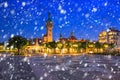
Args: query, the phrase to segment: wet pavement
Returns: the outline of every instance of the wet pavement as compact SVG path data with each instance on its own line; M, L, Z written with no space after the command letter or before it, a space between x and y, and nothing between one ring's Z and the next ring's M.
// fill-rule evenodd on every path
M16 56L10 56L4 55L0 57L0 80L120 80L120 56L114 56L96 55L88 55L70 56L56 56L58 55L52 56L34 56L30 57Z

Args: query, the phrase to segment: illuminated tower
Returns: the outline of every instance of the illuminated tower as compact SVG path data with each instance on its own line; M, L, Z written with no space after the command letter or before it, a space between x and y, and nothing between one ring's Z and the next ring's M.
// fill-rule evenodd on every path
M47 34L47 42L52 42L53 41L52 36L52 34L53 22L52 22L50 13L48 13L48 18L46 22Z

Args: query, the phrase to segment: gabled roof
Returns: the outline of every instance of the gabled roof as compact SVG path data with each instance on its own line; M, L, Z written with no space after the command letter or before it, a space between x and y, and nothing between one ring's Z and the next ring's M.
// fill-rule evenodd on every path
M70 40L76 40L78 39L74 36L70 36L69 39Z

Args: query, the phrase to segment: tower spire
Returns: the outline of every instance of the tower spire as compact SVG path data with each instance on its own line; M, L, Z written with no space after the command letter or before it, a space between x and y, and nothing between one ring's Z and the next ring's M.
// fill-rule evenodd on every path
M51 14L52 13L48 12L48 21L47 19L48 22L52 21L51 18Z
M62 34L60 32L60 40L62 38Z
M70 36L74 36L74 32L72 31Z
M50 19L51 15L49 11L48 14L48 19Z

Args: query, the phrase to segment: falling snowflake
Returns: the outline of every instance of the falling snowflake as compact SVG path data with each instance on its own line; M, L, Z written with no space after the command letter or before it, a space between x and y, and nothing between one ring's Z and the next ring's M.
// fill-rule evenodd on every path
M59 5L58 10L60 10L61 15L62 14L66 14L66 10L63 9L61 5Z
M13 15L15 12L15 10L11 10L10 13Z
M108 2L106 2L105 1L104 6L107 6L108 4Z
M85 17L87 18L91 15L88 13L84 15L86 16Z
M92 10L92 12L97 12L97 8L94 7Z
M14 36L14 34L11 34L11 38L15 37Z
M22 3L23 8L26 4L26 2L22 2Z
M8 7L8 3L6 1L4 4L5 9L6 8Z
M43 30L44 28L44 26L41 26L40 29Z

